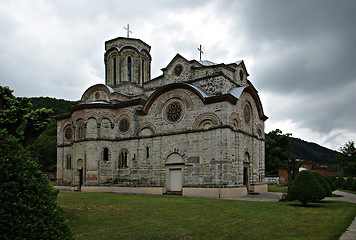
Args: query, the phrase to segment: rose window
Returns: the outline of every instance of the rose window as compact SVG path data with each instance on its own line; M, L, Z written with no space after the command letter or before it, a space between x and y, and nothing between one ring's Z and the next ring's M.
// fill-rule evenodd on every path
M177 122L180 118L182 114L182 107L180 103L178 102L173 102L167 107L166 111L167 119L172 122Z
M123 118L119 123L119 128L120 132L121 132L123 133L128 131L129 129L129 120L127 118Z
M72 136L72 130L69 126L65 131L65 137L67 140L71 140Z
M180 74L181 74L183 70L183 66L179 64L180 65L175 66L174 71L174 72L176 76L180 76Z
M249 106L247 105L245 105L244 112L244 119L246 124L249 124L251 119L251 110Z

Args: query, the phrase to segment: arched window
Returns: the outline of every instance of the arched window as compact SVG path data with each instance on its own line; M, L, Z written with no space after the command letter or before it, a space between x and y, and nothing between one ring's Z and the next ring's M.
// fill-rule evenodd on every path
M78 129L78 139L83 139L84 134L83 131L83 126L79 126Z
M132 58L129 56L128 55L127 62L127 67L128 77L128 81L131 82L132 72Z
M106 146L103 150L103 161L105 162L109 160L109 151L107 147Z
M244 74L242 70L240 70L239 73L240 80L243 81Z
M71 156L67 156L66 163L66 169L68 170L72 169L72 167Z
M146 150L146 158L149 158L149 147L147 145Z
M84 119L78 119L75 126L76 130L75 131L75 139L80 140L85 138L85 124L83 120Z
M114 57L113 60L113 84L116 85L116 70L117 66L116 57Z
M122 168L127 168L128 166L128 152L125 148L125 150L121 150L120 156L119 159L119 166L117 167Z
M244 161L248 163L250 163L250 154L247 152L245 152L245 160Z

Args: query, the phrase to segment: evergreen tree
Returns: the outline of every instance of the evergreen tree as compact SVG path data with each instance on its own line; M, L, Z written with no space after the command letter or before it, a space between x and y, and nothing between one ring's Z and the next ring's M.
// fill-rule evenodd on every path
M32 106L27 98L17 98L12 95L12 91L7 87L0 87L0 193L0 239L73 239L72 235L68 226L68 222L57 206L56 201L58 191L48 185L48 181L44 179L37 163L30 157L28 152L25 148L31 145L46 128L48 124L51 120L50 116L52 111L47 109L41 109L31 110Z
M28 156L28 152L20 145L15 137L8 135L7 130L0 130L0 198L0 239L73 239L68 226L68 222L55 202L58 191L48 185L48 181L44 179L38 165Z
M323 176L322 175L321 173L317 172L312 172L312 173L316 179L320 182L324 189L325 195L327 197L331 196L332 192L332 190L330 186Z
M356 191L356 181L355 178L352 184L351 189L352 191Z
M348 177L342 185L341 188L345 190L351 190L353 182L354 182L354 179L350 177Z
M342 177L338 177L338 178L335 183L336 187L337 188L341 188L341 187L345 181L346 180Z
M333 192L334 190L335 192L336 188L335 184L332 179L332 178L325 176L324 177L326 181L327 181L329 185Z
M302 204L303 206L307 206L307 202L318 201L325 197L325 193L323 187L320 183L313 175L310 171L304 170L300 172L299 172L291 184L288 190L288 199L292 201L293 200L299 200Z

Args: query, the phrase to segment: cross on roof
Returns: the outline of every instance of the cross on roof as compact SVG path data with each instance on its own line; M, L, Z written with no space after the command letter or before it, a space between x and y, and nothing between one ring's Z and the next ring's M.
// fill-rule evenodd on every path
M200 47L198 49L200 53L200 61L201 59L201 55L205 53L202 51L202 45L200 45Z
M127 32L127 38L129 38L129 34L132 33L130 34L134 33L129 29L129 24L127 24L127 28L123 27Z

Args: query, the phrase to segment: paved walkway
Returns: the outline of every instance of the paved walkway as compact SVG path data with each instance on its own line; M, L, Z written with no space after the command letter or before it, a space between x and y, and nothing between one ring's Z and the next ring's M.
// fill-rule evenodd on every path
M336 191L333 192L333 194L340 195L344 197L326 197L325 200L340 201L348 202L352 203L356 203L356 194L352 194L341 191L336 190Z
M326 200L339 201L343 201L352 203L356 204L356 194L352 194L336 190L332 193L339 195L341 195L344 197L330 197L324 199ZM355 240L356 238L356 216L353 221L346 231L346 232L343 233L339 240Z

